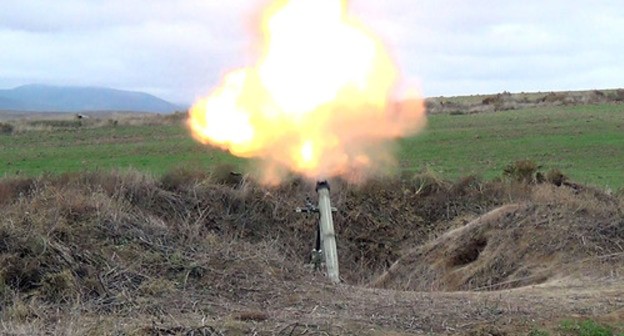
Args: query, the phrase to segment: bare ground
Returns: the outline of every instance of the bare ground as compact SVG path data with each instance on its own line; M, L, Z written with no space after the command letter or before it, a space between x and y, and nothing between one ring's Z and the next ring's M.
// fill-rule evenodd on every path
M162 311L147 311L139 306L129 314L95 314L86 307L77 307L65 313L51 313L46 311L44 316L29 317L22 322L11 320L2 323L3 335L81 335L86 334L179 335L202 335L200 331L209 329L213 332L206 335L402 335L424 334L445 335L523 335L536 328L553 329L563 319L588 318L615 326L624 320L624 287L620 284L585 284L581 286L535 287L489 292L412 292L365 288L347 285L323 285L301 282L293 286L284 285L274 290L257 292L255 296L257 301L230 301L209 296L191 295L159 300L151 303L161 306Z

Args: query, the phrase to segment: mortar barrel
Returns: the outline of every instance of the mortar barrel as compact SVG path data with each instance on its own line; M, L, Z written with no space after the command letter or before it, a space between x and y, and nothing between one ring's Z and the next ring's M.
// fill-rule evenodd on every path
M331 281L335 283L340 283L339 270L335 234L332 215L332 208L329 193L329 185L325 181L317 183L317 191L319 198L319 204L321 239L325 256L325 261L327 269L327 274Z

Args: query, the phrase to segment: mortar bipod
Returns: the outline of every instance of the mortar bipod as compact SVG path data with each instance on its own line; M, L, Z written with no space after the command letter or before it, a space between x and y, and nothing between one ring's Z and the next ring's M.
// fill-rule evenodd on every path
M297 207L295 210L296 212L301 213L308 215L312 213L317 213L319 216L316 226L314 242L314 247L311 253L310 262L313 266L315 270L321 270L322 265L325 261L325 257L322 248L323 244L322 239L320 218L320 213L319 208L314 205L311 201L309 197L306 197L305 203L305 207ZM336 212L338 210L334 207L330 207L332 212Z

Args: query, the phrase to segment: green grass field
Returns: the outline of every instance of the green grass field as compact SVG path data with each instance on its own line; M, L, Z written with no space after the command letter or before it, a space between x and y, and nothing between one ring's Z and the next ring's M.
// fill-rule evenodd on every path
M430 117L428 126L425 132L419 136L401 141L399 158L404 169L418 169L424 166L451 178L472 174L477 174L489 178L499 176L506 165L516 160L530 159L542 166L544 171L553 168L559 169L575 181L605 187L618 188L624 186L624 105L604 105L566 106L548 107L467 115L435 115Z
M0 135L0 145L3 149L0 155L0 169L6 174L15 174L36 175L44 173L59 173L86 170L125 168L132 168L157 174L161 174L175 167L185 166L206 167L216 163L227 163L242 164L242 160L233 157L222 151L211 149L195 142L190 136L186 128L181 125L171 124L169 125L151 125L61 129L52 131L32 131L10 135Z
M544 107L521 110L463 115L431 115L425 131L416 137L400 140L397 155L401 169L411 171L429 169L451 179L470 174L476 174L488 178L500 177L504 167L513 161L529 159L542 166L543 171L557 167L574 181L617 189L624 186L624 104L604 104L597 105ZM169 125L109 126L94 128L79 127L51 130L36 130L0 135L0 174L5 175L34 175L98 169L129 168L160 174L173 168L184 166L203 168L222 163L244 165L245 161L196 143L182 124Z

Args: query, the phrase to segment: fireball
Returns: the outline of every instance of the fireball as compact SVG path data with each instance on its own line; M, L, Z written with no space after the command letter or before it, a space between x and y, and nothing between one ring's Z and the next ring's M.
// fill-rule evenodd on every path
M257 61L251 66L235 70L224 76L220 84L206 97L198 100L190 110L188 123L194 138L203 143L228 150L234 155L247 158L258 158L265 162L264 176L268 182L275 182L279 175L276 170L291 171L313 179L325 178L341 175L351 178L373 172L391 160L384 145L395 138L413 134L425 125L425 117L422 99L397 109L396 96L399 85L399 72L381 40L348 12L347 0L275 0L263 10L260 22L260 46Z

